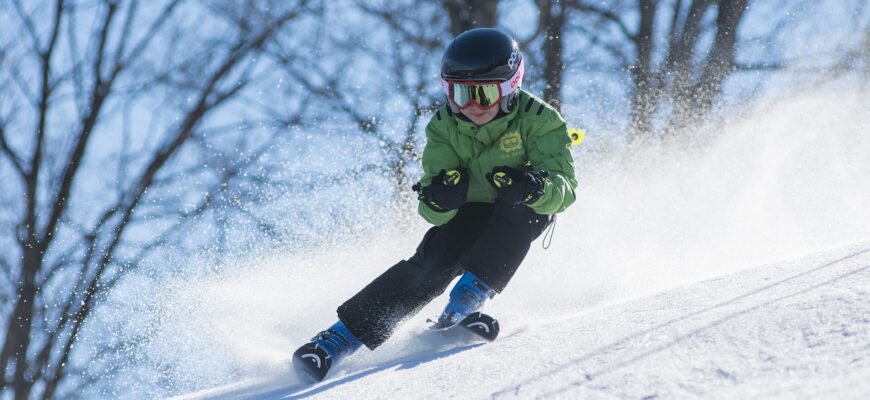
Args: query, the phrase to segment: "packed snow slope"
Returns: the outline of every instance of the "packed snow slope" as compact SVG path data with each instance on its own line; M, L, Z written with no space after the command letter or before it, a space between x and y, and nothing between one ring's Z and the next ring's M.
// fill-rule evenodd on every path
M149 339L137 347L144 375L125 386L132 398L165 397L215 388L212 394L231 392L241 397L268 398L319 396L326 398L464 397L629 397L785 397L870 398L868 363L868 245L844 246L870 241L870 93L848 83L769 97L746 108L691 146L667 146L630 157L608 147L611 136L590 131L584 144L574 152L579 181L576 204L559 216L551 248L545 251L538 240L506 290L486 305L486 311L499 318L504 330L496 344L459 346L424 335L425 319L437 314L447 301L443 295L404 324L382 348L353 355L321 385L297 388L288 366L293 349L336 321L335 308L395 262L410 257L428 226L421 222L375 224L357 240L308 251L235 261L211 274L175 277L145 288L138 298L153 299L154 306L130 315L130 329L143 329ZM334 232L323 232L325 238L350 227L337 220Z
M319 384L303 385L289 375L202 392L185 398L248 399L273 399L496 398L632 398L636 399L675 398L801 398L870 399L870 286L870 243L862 243L728 275L588 312L524 326L518 321L502 320L502 337L490 344L453 343L417 328L380 350L395 355L396 359L383 359L365 349Z

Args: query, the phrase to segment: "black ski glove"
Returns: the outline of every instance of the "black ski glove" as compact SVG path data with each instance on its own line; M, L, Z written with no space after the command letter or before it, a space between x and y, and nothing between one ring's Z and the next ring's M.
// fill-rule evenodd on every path
M418 182L411 188L418 193L418 199L422 201L433 210L437 212L446 212L460 207L466 202L469 182L468 170L462 167L451 170L441 170L439 174L432 178L432 182L429 186L422 188Z
M547 171L530 171L503 166L493 168L492 172L486 175L487 181L492 185L496 192L498 200L516 205L521 204L531 204L538 200L544 193L545 180L548 174Z

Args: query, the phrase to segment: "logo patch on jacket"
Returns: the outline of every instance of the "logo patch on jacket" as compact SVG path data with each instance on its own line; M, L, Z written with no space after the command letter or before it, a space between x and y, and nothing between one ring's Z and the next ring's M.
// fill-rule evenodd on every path
M514 131L501 136L499 145L500 149L505 154L501 155L504 157L511 156L524 153L523 144L521 135L518 131Z

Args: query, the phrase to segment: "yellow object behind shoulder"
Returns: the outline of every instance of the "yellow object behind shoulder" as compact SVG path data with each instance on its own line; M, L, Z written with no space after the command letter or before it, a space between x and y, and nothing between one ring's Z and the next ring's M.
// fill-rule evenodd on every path
M584 133L582 129L578 128L571 128L568 130L568 134L570 138L573 145L578 145L582 143L584 139Z

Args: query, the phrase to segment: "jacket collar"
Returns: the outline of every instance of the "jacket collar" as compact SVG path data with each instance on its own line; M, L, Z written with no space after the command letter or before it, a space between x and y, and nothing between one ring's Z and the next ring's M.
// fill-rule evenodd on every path
M519 107L515 105L510 113L500 115L488 123L479 127L467 119L455 113L453 117L456 122L458 130L461 134L468 135L485 144L489 145L496 141L500 136L506 132L511 121L517 116Z

